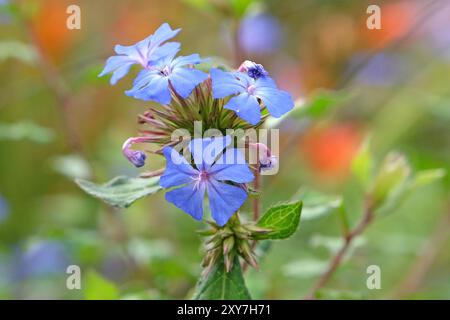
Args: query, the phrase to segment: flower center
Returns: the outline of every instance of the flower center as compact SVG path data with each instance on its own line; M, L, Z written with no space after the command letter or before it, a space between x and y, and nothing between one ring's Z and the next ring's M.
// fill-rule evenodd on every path
M197 189L199 188L201 183L206 182L209 178L209 173L203 170L201 171L200 171L197 177L198 178L194 178L195 182L194 183L194 188Z
M171 71L171 70L169 66L165 66L162 70L161 68L161 71L160 71L163 76L167 76L170 75Z
M255 89L256 89L254 85L250 85L247 89L248 93L251 95L253 95L255 91Z
M203 170L201 171L200 172L198 178L199 182L202 182L208 180L209 175L208 172L207 172Z

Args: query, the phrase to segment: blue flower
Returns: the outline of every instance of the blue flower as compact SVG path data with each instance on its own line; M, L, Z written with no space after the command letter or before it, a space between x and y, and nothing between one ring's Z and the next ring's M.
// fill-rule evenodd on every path
M187 56L180 56L174 59L175 53L162 58L154 62L150 68L141 71L135 80L131 90L126 91L126 94L135 98L147 101L150 100L158 102L162 104L169 104L172 100L170 87L173 87L177 94L184 99L188 97L194 88L208 77L208 74L196 69L185 66L198 64L203 61L198 54L194 54Z
M67 253L68 251L64 244L60 242L52 240L44 240L33 243L25 249L16 251L16 254L14 263L13 278L19 280L29 277L37 277L52 274L59 274L66 270L67 266L71 261L70 257Z
M212 82L213 97L217 99L224 98L231 95L235 95L225 104L224 108L232 110L241 118L255 126L260 121L261 115L261 108L260 101L265 106L271 115L277 118L288 112L294 107L294 103L289 93L278 89L273 81L270 77L266 76L255 79L244 73L240 72L225 72L218 69L211 69L210 71Z
M203 200L206 192L208 196L212 218L221 226L225 225L229 219L243 204L248 196L242 184L251 182L254 178L242 154L235 148L225 148L231 144L231 137L195 139L189 143L189 150L194 159L195 167L188 163L184 157L171 147L164 147L163 152L167 162L166 169L160 180L160 185L165 188L178 187L166 193L166 200L170 202L196 219L201 220L203 216Z
M162 58L168 55L175 55L180 49L180 44L176 42L162 43L176 36L181 29L172 30L170 26L166 23L164 23L156 30L154 34L139 42L133 45L129 46L116 45L115 48L117 55L109 57L103 70L99 75L99 77L109 73L113 73L110 83L114 85L119 80L127 74L131 66L135 64L141 64L143 68L149 67L153 62Z
M241 22L239 30L239 43L246 53L261 55L274 53L280 46L282 38L282 32L279 20L271 15L264 13L259 13L246 16Z

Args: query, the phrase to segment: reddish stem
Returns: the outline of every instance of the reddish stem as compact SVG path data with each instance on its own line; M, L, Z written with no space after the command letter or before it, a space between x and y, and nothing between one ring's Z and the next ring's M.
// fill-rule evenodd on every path
M331 260L326 270L317 281L309 291L305 298L307 300L313 300L318 290L325 286L331 278L335 272L341 264L353 240L363 232L373 219L373 212L370 206L368 206L363 216L357 226L353 229L348 232L344 237L344 242L342 246L336 254Z

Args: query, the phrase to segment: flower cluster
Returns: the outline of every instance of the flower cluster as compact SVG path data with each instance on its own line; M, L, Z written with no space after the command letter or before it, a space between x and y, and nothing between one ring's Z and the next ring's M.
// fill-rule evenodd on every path
M248 197L248 184L254 180L253 169L257 171L269 168L277 161L264 144L247 144L247 148L255 148L260 151L260 164L253 168L246 162L245 153L233 147L236 137L225 134L226 129L247 129L260 127L269 116L279 117L292 109L294 105L291 97L288 93L277 88L275 82L262 65L247 60L236 70L227 70L223 68L211 68L208 73L195 67L206 61L197 54L185 56L177 56L181 45L177 42L167 42L179 33L180 29L173 30L166 22L158 28L154 34L131 46L116 45L115 50L116 54L108 59L100 76L111 73L111 84L115 84L128 73L132 65L139 65L142 69L134 80L132 88L126 91L126 95L141 100L150 101L148 108L139 118L139 122L143 127L139 136L130 138L125 141L122 150L126 158L137 167L144 167L147 156L143 151L133 150L132 145L139 143L152 143L158 147L155 153L165 156L167 166L161 173L160 184L163 188L170 189L166 194L166 200L198 220L203 218L205 196L207 197L211 216L219 227L224 226L241 207ZM208 129L216 129L222 136L195 138L196 131L194 123L201 123L202 136ZM184 132L181 136L175 138L173 132ZM182 154L179 145L188 146Z

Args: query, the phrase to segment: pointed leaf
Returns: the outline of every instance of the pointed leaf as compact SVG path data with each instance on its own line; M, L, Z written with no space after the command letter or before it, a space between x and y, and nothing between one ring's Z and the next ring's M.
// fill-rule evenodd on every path
M219 260L209 273L207 277L199 281L196 292L194 295L193 299L198 300L249 300L251 297L245 284L241 268L238 257L236 256L233 263L232 269L227 273L224 266L223 258Z
M438 169L434 169L424 170L417 172L414 176L414 178L412 184L412 188L414 188L424 186L435 182L439 180L444 177L446 173L445 169L439 168Z
M273 231L269 233L258 235L256 239L284 239L289 237L296 231L300 221L301 212L302 208L302 201L297 201L297 202L281 204L275 206L268 209L266 213L262 216L257 225L264 228L272 229Z
M145 196L158 192L161 188L159 185L159 177L150 178L146 179L142 178L132 178L124 176L119 176L104 184L96 184L87 180L77 179L75 181L84 191L93 196L100 199L109 204L116 207L125 208L129 207L136 200Z

